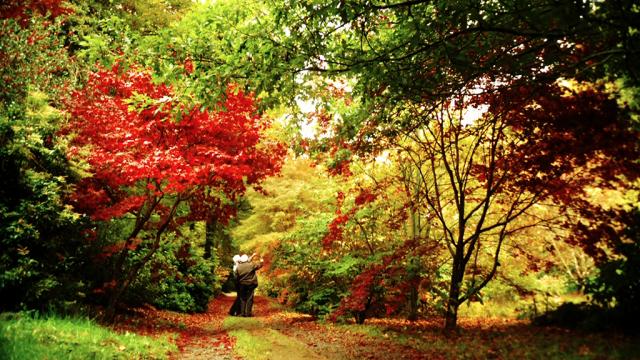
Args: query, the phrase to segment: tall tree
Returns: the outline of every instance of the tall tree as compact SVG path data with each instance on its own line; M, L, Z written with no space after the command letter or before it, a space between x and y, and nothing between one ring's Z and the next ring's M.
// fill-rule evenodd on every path
M550 199L567 207L584 196L585 186L593 184L620 184L620 175L628 175L627 181L639 176L632 162L638 155L638 133L629 130L624 117L619 115L616 102L594 89L565 94L560 86L551 86L542 94L530 94L526 88L490 95L481 95L470 102L475 105L484 104L488 106L487 111L478 119L465 119L464 112L470 104L459 97L457 103L444 104L436 111L419 107L410 107L404 116L429 118L422 122L426 125L405 133L410 145L401 147L419 173L425 185L420 194L420 199L437 218L437 228L444 238L451 256L451 275L445 326L451 330L456 327L457 311L460 304L476 295L497 273L503 243L526 227L535 226L546 219L523 225L514 220L529 213L532 207ZM478 257L490 257L492 266L484 270L473 268L478 262ZM475 273L471 281L464 281L469 270Z
M384 98L400 98L423 102L428 95L431 99L445 97L484 78L519 80L524 83L554 81L560 76L627 77L637 86L639 65L628 60L637 54L639 37L637 30L639 13L633 1L584 2L540 0L524 3L513 0L482 2L466 0L433 2L429 0L370 2L333 0L319 4L312 1L287 1L273 4L276 19L290 31L289 42L306 58L305 69L336 74L345 73L359 74L358 88L364 95L385 94Z
M94 221L105 221L115 218L129 219L131 225L127 234L111 251L114 258L113 279L106 286L110 294L106 316L112 319L120 297L159 248L165 234L186 220L209 215L197 211L204 208L200 204L210 198L236 199L245 192L247 185L258 183L267 176L278 172L284 151L281 144L262 142L262 131L268 127L268 121L257 114L253 97L229 87L225 103L218 104L223 110L215 112L201 111L199 106L187 108L174 104L169 86L152 84L150 72L137 68L121 71L117 65L110 70L102 70L92 74L86 87L73 93L68 105L71 118L65 130L73 133L69 156L86 162L89 175L81 181L73 198L76 209L89 214ZM139 247L146 249L146 253L137 260L132 260L130 254ZM185 214L184 207L191 209Z
M637 107L638 66L628 60L637 55L640 34L637 30L638 10L632 1L591 2L519 1L411 1L381 2L336 0L319 4L308 0L275 4L277 19L290 30L289 42L305 58L303 70L353 81L353 93L361 112L352 111L339 119L340 129L331 135L341 139L332 141L362 156L378 156L387 144L401 144L405 137L420 145L411 154L424 175L425 187L422 197L432 212L440 215L440 230L447 236L453 264L446 325L448 329L455 328L457 307L495 274L498 264L497 255L484 280L460 293L466 266L477 251L483 237L494 232L499 246L510 232L509 222L546 197L562 202L596 178L613 180L610 175L628 171L632 179L635 175L632 165L637 158L637 134L628 130ZM586 91L563 97L555 84L561 78L618 80L625 85L612 92L613 98L635 98L620 109L603 94ZM462 112L467 105L488 106L487 116L475 123L465 124L460 115L451 114L453 107ZM609 144L611 151L607 152L601 134L617 131L619 141ZM591 163L618 165L605 171ZM504 195L507 201L501 207L496 201ZM569 143L584 154L564 148ZM577 116L591 119L578 125Z

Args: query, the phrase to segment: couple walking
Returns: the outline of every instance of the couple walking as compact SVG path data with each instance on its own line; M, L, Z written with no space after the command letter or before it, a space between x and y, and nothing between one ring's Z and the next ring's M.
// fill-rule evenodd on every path
M232 258L234 263L233 270L233 274L235 277L235 281L237 296L229 312L230 315L236 316L251 317L252 315L252 311L254 292L258 284L258 281L256 271L263 266L263 262L262 258L259 262L252 262L256 254L255 253L249 257L245 254L241 255L236 255Z

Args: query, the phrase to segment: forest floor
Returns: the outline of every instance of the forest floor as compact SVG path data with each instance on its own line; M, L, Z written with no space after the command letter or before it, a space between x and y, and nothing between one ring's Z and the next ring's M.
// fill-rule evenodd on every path
M180 351L171 355L172 359L256 360L271 359L505 359L640 359L640 338L616 334L584 333L562 329L535 327L524 321L504 319L460 319L460 334L448 337L442 332L442 320L422 320L411 322L401 319L367 319L366 325L344 324L316 321L310 316L289 311L268 298L257 296L254 305L254 317L246 318L228 316L228 311L234 300L234 296L220 296L212 301L206 313L190 315L156 310L150 307L136 310L119 322L118 330L153 336L167 333L173 337Z

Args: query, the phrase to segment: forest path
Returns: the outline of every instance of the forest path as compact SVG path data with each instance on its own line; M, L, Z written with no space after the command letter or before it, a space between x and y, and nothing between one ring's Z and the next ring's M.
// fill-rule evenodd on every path
M170 359L247 360L272 360L285 359L289 360L364 359L422 359L423 355L411 347L400 345L390 339L355 331L350 327L316 321L313 317L287 310L272 300L262 296L255 296L253 317L249 318L230 316L228 312L235 298L235 294L220 296L211 301L206 312L197 314L186 314L146 307L133 310L131 314L120 319L117 329L150 336L167 335L173 338L178 348L178 352L171 354Z
M254 301L253 317L247 318L228 316L223 322L223 329L234 341L234 353L241 358L249 360L284 359L307 359L311 360L334 359L413 359L422 358L421 354L409 347L400 345L390 340L352 331L346 327L329 323L316 322L312 316L289 311L272 300L258 295ZM232 297L227 306L231 307Z
M249 360L270 360L375 359L440 359L463 358L476 359L499 358L557 359L572 358L597 359L640 359L639 338L612 334L604 336L600 333L587 334L564 329L533 327L525 321L499 318L461 319L461 333L457 336L446 336L442 331L441 319L427 319L411 322L401 319L368 319L366 325L340 324L318 321L311 316L290 311L268 298L257 295L254 305L254 317L248 318L229 316L228 312L236 296L222 295L211 301L207 312L199 314L187 314L155 309L149 306L133 310L118 322L117 329L150 336L169 335L177 345L178 351L172 354L170 359Z
M223 360L235 360L241 358L234 355L233 348L235 341L223 328L223 323L228 314L228 310L235 298L223 295L211 301L206 312L202 313L188 314L156 309L150 306L133 309L129 313L118 320L115 329L121 332L130 331L141 335L156 336L168 335L178 347L178 352L170 354L170 360L194 359Z

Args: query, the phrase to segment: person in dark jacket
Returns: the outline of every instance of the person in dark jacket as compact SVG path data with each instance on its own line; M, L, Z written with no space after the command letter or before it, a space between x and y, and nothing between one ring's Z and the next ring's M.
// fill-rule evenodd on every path
M248 261L239 263L237 269L238 282L239 286L238 295L240 298L240 315L244 317L252 317L252 311L254 292L258 284L258 278L256 272L259 269L263 266L263 259L258 262ZM251 258L255 257L254 253Z
M238 279L237 274L237 267L241 259L241 255L234 255L233 257L233 261L234 265L233 266L232 275L236 292L238 293L239 289ZM236 294L236 298L232 306L229 311L229 315L235 316L240 315L240 297Z

